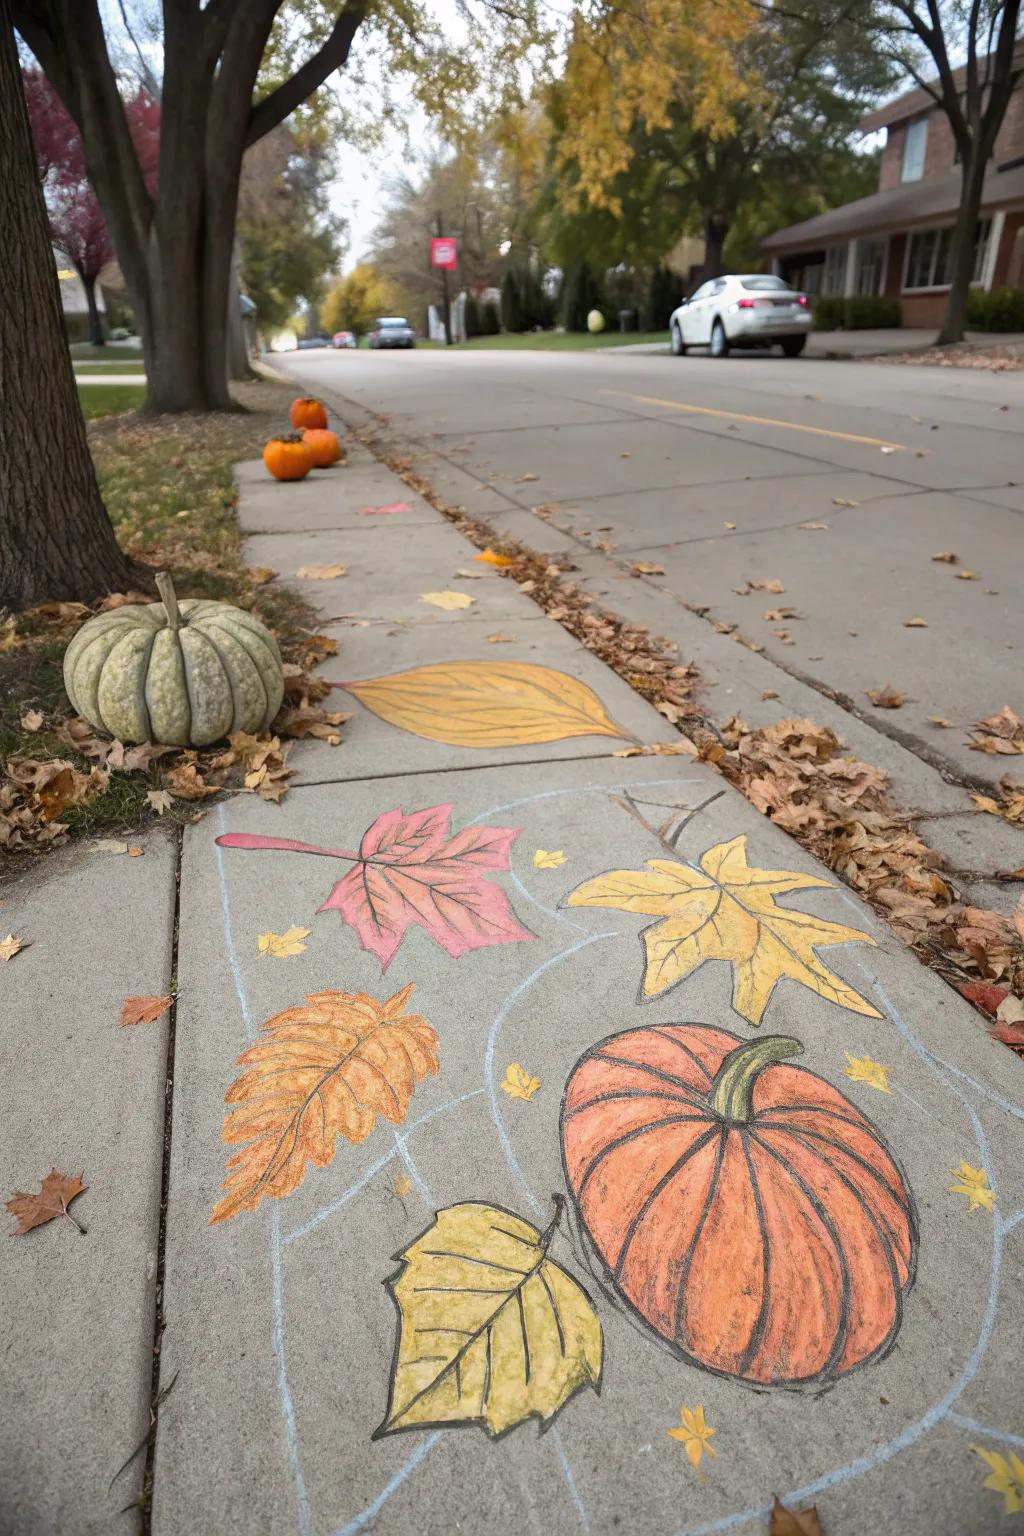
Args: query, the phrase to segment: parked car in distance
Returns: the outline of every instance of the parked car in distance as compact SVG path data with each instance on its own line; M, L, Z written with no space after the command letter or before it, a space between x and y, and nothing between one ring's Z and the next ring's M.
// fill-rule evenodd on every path
M301 350L328 347L331 345L330 337L323 333L317 333L311 336L304 337L298 340L296 348Z
M793 289L780 278L769 274L745 274L714 278L705 282L673 312L670 321L671 353L682 357L690 347L707 346L714 357L725 357L731 348L766 348L779 344L786 357L797 357L804 349L813 318L808 296Z
M332 346L336 349L353 349L357 347L357 338L353 332L346 330L336 332L332 338Z
M415 347L415 334L404 317L379 317L370 332L368 344L371 349L388 348L400 348L409 349Z

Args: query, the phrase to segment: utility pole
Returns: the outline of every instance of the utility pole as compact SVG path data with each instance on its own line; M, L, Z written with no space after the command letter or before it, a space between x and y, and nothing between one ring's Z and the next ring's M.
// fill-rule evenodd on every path
M450 319L450 307L447 268L440 268L441 275L443 302L443 310L442 314L446 345L450 346L452 342ZM444 233L442 213L438 211L435 222L435 233L438 238L443 238Z

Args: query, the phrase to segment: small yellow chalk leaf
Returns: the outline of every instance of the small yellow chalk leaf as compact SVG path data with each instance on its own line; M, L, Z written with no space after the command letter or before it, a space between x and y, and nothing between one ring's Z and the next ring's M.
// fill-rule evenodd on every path
M258 951L260 956L268 956L276 958L284 958L297 955L304 952L307 946L302 941L310 935L309 929L292 926L283 934L268 932L258 936Z
M983 1486L1003 1495L1005 1501L1003 1515L1009 1515L1017 1513L1024 1509L1024 1461L1015 1453L1011 1452L1008 1458L997 1452L989 1451L978 1445L972 1445L970 1449L990 1467L990 1474L984 1481Z
M980 1208L992 1211L995 1197L994 1192L990 1187L987 1172L982 1169L976 1169L963 1160L958 1169L949 1170L951 1174L958 1182L949 1187L949 1192L964 1194L968 1199L967 1209L968 1213Z
M534 853L533 860L534 867L540 869L555 869L565 864L567 858L562 850L550 851L538 848Z
M468 608L475 601L472 597L464 593L451 590L421 593L420 600L443 610L450 611Z
M393 1186L396 1197L402 1200L410 1193L413 1187L412 1180L407 1174L400 1174L395 1177Z
M882 1065L867 1056L857 1059L850 1052L845 1052L847 1063L846 1074L852 1081L861 1081L880 1091L889 1093L888 1074L891 1068Z
M710 1439L715 1433L714 1429L706 1425L703 1405L692 1409L684 1407L681 1410L681 1426L667 1431L669 1436L678 1440L683 1444L687 1456L694 1468L698 1468L705 1451L714 1458L717 1454L710 1444Z
M530 1075L519 1063L514 1063L507 1066L505 1077L501 1084L502 1089L511 1096L524 1100L529 1101L539 1089L541 1085L540 1079Z

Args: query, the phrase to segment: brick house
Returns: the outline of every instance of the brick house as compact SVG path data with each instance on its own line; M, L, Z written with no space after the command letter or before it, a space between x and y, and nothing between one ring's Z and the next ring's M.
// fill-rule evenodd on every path
M863 134L886 130L876 193L773 233L761 243L773 270L807 292L829 296L884 295L899 300L903 326L936 328L943 318L948 290L947 271L953 225L959 205L961 178L953 135L947 117L926 92L917 87L864 117L859 126ZM1024 75L1020 75L1009 103L986 178L975 251L974 281L983 288L1024 285ZM1024 65L1024 49L1019 49L1016 62Z

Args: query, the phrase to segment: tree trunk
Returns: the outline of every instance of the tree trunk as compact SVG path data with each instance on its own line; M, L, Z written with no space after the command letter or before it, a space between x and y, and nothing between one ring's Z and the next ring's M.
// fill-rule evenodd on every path
M726 216L719 214L708 214L705 219L705 255L702 274L704 281L721 275L724 271L724 245L731 226L731 221Z
M945 316L935 345L946 345L962 341L965 330L968 298L973 275L976 235L986 168L986 158L981 155L976 144L972 158L964 161L960 207L954 230L951 255L950 288Z
M229 379L237 381L251 380L254 376L249 364L249 349L245 324L241 314L237 256L233 256L229 276L227 331L227 364Z
M102 318L96 302L96 287L97 277L79 273L85 291L88 309L90 342L93 346L100 347L105 345L105 336Z
M5 231L0 246L0 605L17 610L46 599L90 601L98 595L130 585L132 566L119 548L98 490L71 364L41 188L37 176L8 0L0 0L0 227Z

